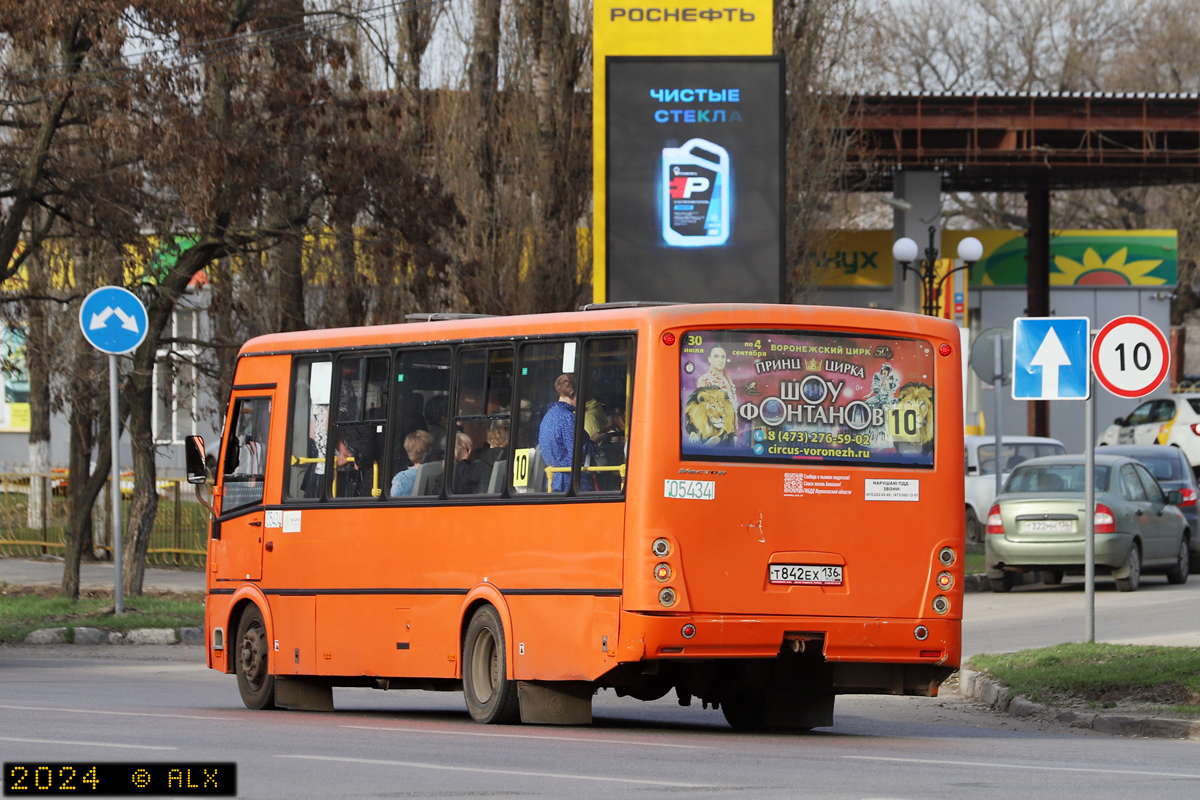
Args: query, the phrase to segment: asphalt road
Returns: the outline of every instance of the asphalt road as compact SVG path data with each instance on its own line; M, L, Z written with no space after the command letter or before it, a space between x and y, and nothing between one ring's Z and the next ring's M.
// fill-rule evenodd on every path
M697 792L707 797L990 798L1013 790L1028 798L1078 796L1105 798L1200 796L1200 745L1194 742L1127 739L991 714L956 698L839 697L833 728L805 734L735 734L718 711L680 707L670 698L650 704L598 694L593 727L565 728L523 726L487 728L469 722L460 694L335 689L336 713L248 712L239 701L234 678L204 669L200 647L0 647L0 750L4 761L165 760L237 762L240 798L566 797L672 797ZM1082 637L1082 585L1028 586L1007 595L968 595L965 645L968 652L1037 646ZM1102 581L1098 595L1098 631L1108 640L1200 644L1200 580L1175 588L1151 577L1137 594L1120 594Z
M834 728L806 734L739 735L728 730L719 712L662 701L646 704L601 693L596 702L596 723L589 728L513 727L484 728L468 721L460 695L337 689L335 713L251 712L240 706L233 677L211 673L202 666L200 648L6 648L0 649L0 746L4 761L236 761L241 798L563 797L673 797L696 792L708 797L991 798L1012 789L1029 798L1076 796L1103 798L1200 796L1200 771L1196 742L1121 739L996 717L955 699L841 698Z
M1014 651L1085 639L1084 579L1067 577L1062 585L1053 588L1039 583L1021 586L1006 594L986 592L965 595L963 635L964 654ZM1126 644L1153 644L1183 646L1200 646L1200 575L1179 586L1168 585L1164 576L1143 576L1139 591L1131 593L1118 592L1112 579L1100 576L1096 584L1096 637L1098 641Z

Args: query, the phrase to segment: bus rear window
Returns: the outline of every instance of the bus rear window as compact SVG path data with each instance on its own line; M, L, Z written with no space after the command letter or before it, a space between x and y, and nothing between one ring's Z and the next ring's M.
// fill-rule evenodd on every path
M681 454L683 458L932 467L934 452L934 347L922 340L798 331L702 331L685 332L681 349Z

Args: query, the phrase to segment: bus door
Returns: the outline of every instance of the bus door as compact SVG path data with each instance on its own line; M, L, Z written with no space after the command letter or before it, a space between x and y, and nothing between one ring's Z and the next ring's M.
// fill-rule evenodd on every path
M219 525L214 525L214 546L216 579L220 581L260 580L262 571L262 551L264 515L264 485L266 476L271 413L274 397L274 391L255 390L234 393L223 452L222 469L222 490Z

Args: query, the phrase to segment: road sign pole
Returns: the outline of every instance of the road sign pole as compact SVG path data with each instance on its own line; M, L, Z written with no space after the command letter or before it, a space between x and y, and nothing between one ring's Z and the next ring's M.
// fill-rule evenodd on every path
M110 392L111 466L111 489L110 496L114 563L115 569L114 608L115 614L123 614L123 534L120 509L121 494L119 460L119 410L118 395L119 375L117 355L131 353L142 344L148 334L148 317L144 306L135 294L120 286L103 286L92 291L84 299L79 308L79 322L83 336L93 347L109 356Z
M1095 641L1095 482L1095 394L1094 385L1090 387L1089 397L1085 403L1085 641L1090 643Z
M996 377L993 383L995 394L995 473L996 497L1001 494L1003 485L1001 465L1000 465L1003 429L1002 414L1003 355L1003 344L1002 337L998 336L993 338L994 346L994 359Z
M114 565L115 569L114 604L115 614L123 614L123 533L121 523L121 496L119 460L118 364L116 355L110 354L109 360L111 451L111 494L110 492Z

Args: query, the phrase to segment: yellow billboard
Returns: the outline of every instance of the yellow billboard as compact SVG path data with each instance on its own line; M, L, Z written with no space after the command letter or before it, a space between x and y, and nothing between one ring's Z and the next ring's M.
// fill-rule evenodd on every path
M1177 232L1172 230L1088 231L1061 230L1050 232L1051 286L1088 286L1175 285L1177 281ZM890 287L892 283L892 247L895 236L892 230L844 230L833 233L825 250L812 258L816 284L826 287ZM970 284L977 286L1020 286L1026 283L1027 245L1024 232L1013 230L956 230L941 231L941 255L949 257L956 253L959 242L967 236L978 238L983 246L984 257L970 269ZM921 256L927 243L920 240Z
M637 5L621 0L596 0L593 4L593 220L593 282L595 303L607 300L606 242L608 233L606 213L608 198L606 189L607 163L607 77L609 56L770 56L773 52L773 3L766 0L743 0L735 7L713 7L687 4Z

